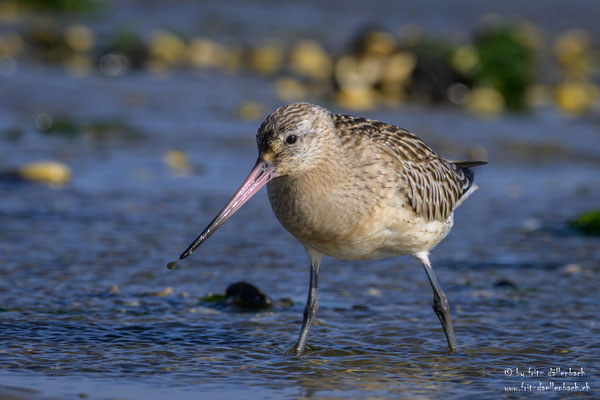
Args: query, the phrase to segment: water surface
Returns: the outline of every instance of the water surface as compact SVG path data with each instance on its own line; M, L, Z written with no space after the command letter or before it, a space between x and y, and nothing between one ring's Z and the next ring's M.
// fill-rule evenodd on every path
M1 166L5 171L37 159L60 159L73 169L73 180L63 188L10 181L0 182L1 258L0 269L0 398L146 398L196 398L201 394L217 399L253 396L259 398L487 398L510 397L509 389L537 391L539 386L589 386L593 397L598 392L599 342L600 332L597 293L600 258L599 239L574 233L567 222L577 214L600 205L600 130L597 120L569 120L550 112L485 121L452 109L413 106L365 114L412 130L448 159L465 159L483 147L491 164L476 171L479 189L457 212L454 230L432 253L432 263L451 303L459 351L449 356L441 326L431 308L432 293L422 267L409 257L361 263L326 259L321 270L319 317L311 332L307 356L293 357L284 354L299 332L308 282L308 262L303 248L276 222L264 193L259 194L201 248L170 272L165 264L181 253L227 200L256 161L254 135L260 121L241 121L237 109L250 93L269 110L281 104L259 78L248 76L223 76L216 71L192 77L181 71L159 81L141 72L116 80L95 76L76 80L58 69L22 66L16 75L3 81L0 99L0 127L24 129L20 140L0 139ZM135 129L136 135L69 138L42 135L33 127L36 114L63 112L82 120L123 121ZM202 302L207 293L223 293L230 283L247 280L267 293L277 304L269 310L254 312ZM193 172L184 177L163 163L164 152L182 148L189 157ZM563 376L551 367L582 372L579 376ZM554 391L547 396L559 399L564 392ZM277 302L289 297L294 305Z

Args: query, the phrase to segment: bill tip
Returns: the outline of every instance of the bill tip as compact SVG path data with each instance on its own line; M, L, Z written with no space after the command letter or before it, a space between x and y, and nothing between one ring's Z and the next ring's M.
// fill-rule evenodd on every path
M172 261L167 264L167 268L171 270L174 269L177 264L177 261Z

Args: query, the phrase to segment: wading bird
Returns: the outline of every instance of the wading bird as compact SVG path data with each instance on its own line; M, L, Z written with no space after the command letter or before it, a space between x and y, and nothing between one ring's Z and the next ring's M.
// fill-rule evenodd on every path
M454 162L443 159L414 134L395 126L365 118L331 113L323 107L306 103L294 103L277 109L263 121L256 137L259 155L258 160L246 180L222 210L179 258L187 257L266 184L271 205L278 220L305 248L310 260L310 278L309 291L299 338L289 352L298 355L304 352L309 331L317 313L318 301L317 297L319 265L324 255L347 260L367 260L410 255L421 261L433 290L434 298L433 308L441 323L451 352L455 350L456 344L447 298L436 277L429 260L429 253L449 232L453 224L453 211L478 188L473 182L474 175L470 168L486 162ZM173 269L176 260L167 265Z

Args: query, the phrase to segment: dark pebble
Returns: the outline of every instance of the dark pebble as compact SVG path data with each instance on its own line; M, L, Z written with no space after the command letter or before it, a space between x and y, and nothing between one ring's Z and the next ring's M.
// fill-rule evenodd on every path
M494 285L494 287L509 288L516 288L517 286L513 281L505 279L500 279L502 280L498 280Z
M253 285L245 282L238 282L228 286L225 296L228 300L232 300L234 304L242 308L251 309L263 309L271 307L272 303L270 299L261 291Z

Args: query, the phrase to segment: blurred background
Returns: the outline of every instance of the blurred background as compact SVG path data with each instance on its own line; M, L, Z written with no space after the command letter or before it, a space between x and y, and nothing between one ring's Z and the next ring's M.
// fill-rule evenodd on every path
M600 35L597 5L588 1L439 1L401 2L348 0L289 2L276 1L56 0L0 0L0 273L0 398L81 397L163 398L172 392L183 398L202 391L220 399L241 396L250 388L265 397L378 397L456 395L496 396L518 381L503 374L503 367L583 367L597 383L599 333L596 294L600 264ZM432 262L451 302L461 354L453 358L444 353L444 337L431 308L430 286L417 263L405 258L361 263L327 259L323 269L320 318L310 337L315 348L306 360L283 356L299 329L309 274L303 249L276 222L264 193L250 203L187 261L172 272L165 268L203 229L246 176L256 157L254 136L261 121L275 108L294 101L310 101L338 112L362 115L397 125L414 132L446 159L487 160L490 165L476 169L479 190L457 211L455 229L433 253ZM238 281L250 282L262 290L258 304L247 304L243 295L226 293L227 286Z

